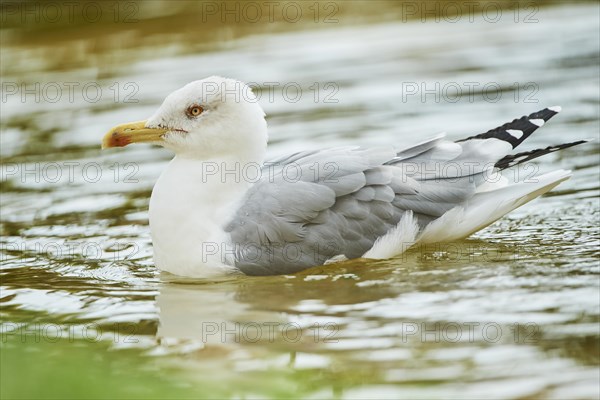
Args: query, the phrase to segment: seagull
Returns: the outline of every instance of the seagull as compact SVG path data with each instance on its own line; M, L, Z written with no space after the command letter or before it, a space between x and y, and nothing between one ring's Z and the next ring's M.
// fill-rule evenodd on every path
M386 259L395 257L417 243L448 242L465 238L491 224L509 212L547 192L572 176L570 171L558 170L540 175L505 173L508 169L546 154L587 142L583 140L514 154L510 153L562 109L549 107L485 132L452 142L442 134L409 146L384 146L369 148L351 146L305 151L266 161L268 135L265 114L249 86L237 80L214 76L185 85L168 96L148 120L117 125L103 137L102 148L122 147L134 143L150 143L164 147L176 153L153 187L149 208L149 219L155 264L160 270L181 276L208 278L234 274L259 275L291 274L312 267L350 259Z

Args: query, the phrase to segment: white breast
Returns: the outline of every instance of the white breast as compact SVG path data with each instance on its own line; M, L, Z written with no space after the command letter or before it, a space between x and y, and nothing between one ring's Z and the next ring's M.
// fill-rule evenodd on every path
M228 236L223 229L234 213L237 205L247 189L246 185L226 181L216 174L206 174L208 170L202 161L175 157L161 175L154 187L150 201L149 218L153 244L155 265L160 269L179 275L198 277L208 277L236 272L233 263L234 249Z

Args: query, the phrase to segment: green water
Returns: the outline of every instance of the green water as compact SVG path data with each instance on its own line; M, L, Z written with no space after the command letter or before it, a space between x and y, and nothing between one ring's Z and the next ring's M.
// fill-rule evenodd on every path
M409 143L445 131L456 140L550 105L562 104L563 111L527 141L527 149L599 136L599 4L550 5L522 10L516 20L512 9L494 24L476 12L471 20L404 19L395 2L379 2L377 6L339 6L336 23L311 25L310 19L295 23L225 25L213 20L196 26L200 14L182 3L171 9L166 3L138 7L138 24L67 24L21 30L10 25L2 30L1 177L0 334L2 398L469 398L598 398L600 349L598 141L543 157L522 174L572 168L573 178L542 198L519 209L464 242L417 247L394 260L346 263L317 267L292 276L195 281L159 273L154 267L146 213L152 186L171 155L165 150L142 145L102 152L98 149L102 135L115 124L147 118L167 94L188 82L217 73L256 83L268 116L272 156L309 148L348 144ZM291 82L302 88L302 96L294 103L278 89ZM204 29L206 40L193 35L194 29Z

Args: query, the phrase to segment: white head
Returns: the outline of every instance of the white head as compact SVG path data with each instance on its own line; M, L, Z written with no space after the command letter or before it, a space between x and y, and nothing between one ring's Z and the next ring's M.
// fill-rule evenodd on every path
M240 81L214 76L201 80L192 82L167 96L157 111L146 121L120 125L114 128L104 137L103 147L122 147L134 142L149 142L161 145L175 152L178 156L203 160L232 157L236 159L261 162L265 154L267 142L267 127L264 113L250 87Z

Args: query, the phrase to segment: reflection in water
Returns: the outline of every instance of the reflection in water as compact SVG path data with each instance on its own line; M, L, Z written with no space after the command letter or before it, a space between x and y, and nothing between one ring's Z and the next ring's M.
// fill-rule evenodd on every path
M404 257L401 266L391 266L387 261L368 266L357 261L313 269L293 276L258 278L238 278L230 281L196 283L166 276L159 286L157 301L160 322L157 334L163 344L188 349L203 349L203 360L227 356L236 370L285 368L329 371L333 368L341 375L357 372L368 374L370 382L386 383L449 382L437 388L452 393L465 389L453 386L452 381L473 382L472 393L495 389L498 377L520 384L505 392L508 398L544 391L544 384L534 388L524 382L543 381L548 374L560 374L560 385L584 384L594 380L594 372L582 366L598 363L597 357L589 355L598 347L591 343L597 328L583 321L578 311L568 312L572 296L589 299L582 307L588 310L598 309L592 289L586 286L558 292L564 284L549 268L544 271L533 261L515 269L506 264L517 255L505 246L497 248L476 240L463 243L438 245L434 248L413 250ZM581 334L576 341L563 335L565 326L578 326ZM566 359L556 359L556 350L568 342L569 352L561 354L580 363L579 367ZM540 367L523 366L531 362L539 363ZM505 368L506 361L514 365L510 371ZM347 392L339 388L330 388L335 392ZM531 285L539 286L537 291L531 291ZM528 268L536 268L535 277ZM464 252L459 257L456 248Z
M388 22L303 31L300 25L286 33L250 36L183 52L149 35L152 51L147 61L123 65L122 47L77 52L72 64L56 62L64 53L57 52L43 65L44 48L31 49L25 40L2 50L2 79L23 82L97 82L105 95L96 103L81 98L53 103L12 96L2 103L0 147L1 220L0 309L3 324L53 324L80 328L93 323L113 349L139 363L169 370L168 378L188 386L200 383L225 397L433 397L446 397L551 398L598 398L599 331L598 276L599 217L598 142L538 159L535 173L559 168L574 169L574 177L547 196L507 216L468 241L415 248L395 260L367 261L355 260L285 276L200 282L159 274L154 267L147 221L149 191L171 154L161 149L139 146L117 153L99 153L99 139L117 121L148 118L166 94L183 84L216 73L258 83L271 131L271 156L302 149L348 144L409 143L447 129L450 139L473 134L545 106L561 104L564 111L530 139L529 149L598 135L598 4L541 7L535 24L516 23L510 18L493 25L478 18L451 23ZM406 94L407 85L418 90L446 86L465 88L470 81L481 85L473 96ZM297 103L286 101L280 91L269 101L269 82L297 82L305 93ZM115 82L122 91L129 82L138 87L134 102L116 101L110 88ZM335 102L315 101L315 83L326 96L328 83L336 83ZM56 346L52 354L60 361L74 349ZM104 69L79 68L117 58ZM485 84L498 84L489 94L482 89ZM113 339L133 335L133 343Z

